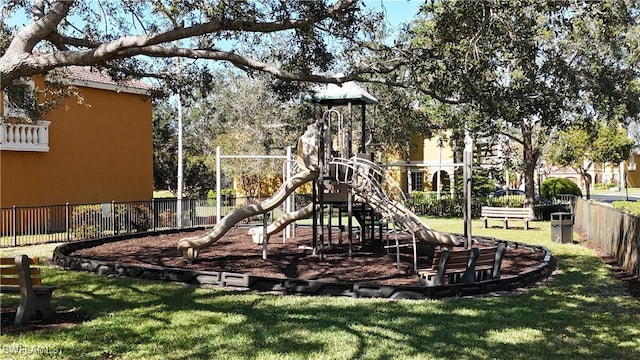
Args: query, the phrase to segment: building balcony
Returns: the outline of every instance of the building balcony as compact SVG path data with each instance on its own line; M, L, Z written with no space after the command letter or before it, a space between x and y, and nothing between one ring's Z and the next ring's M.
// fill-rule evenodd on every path
M34 124L16 123L11 123L5 122L0 117L0 151L20 151L49 152L49 127L50 121L39 121Z

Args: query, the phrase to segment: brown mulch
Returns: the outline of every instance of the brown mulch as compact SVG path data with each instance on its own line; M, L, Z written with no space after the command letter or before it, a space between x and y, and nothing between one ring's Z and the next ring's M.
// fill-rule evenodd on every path
M176 247L180 239L186 236L194 236L205 233L201 231L190 234L178 233L153 236L105 244L101 246L75 251L73 255L97 260L142 265L152 265L168 267L177 267L201 270L235 272L275 278L298 278L312 280L354 282L372 282L391 285L418 285L418 279L412 269L413 256L409 252L409 248L404 248L401 255L400 270L398 271L395 251L389 254L385 252L374 253L363 249L359 244L355 244L352 258L348 257L346 234L344 232L342 246L337 241L338 232L333 232L332 246L325 248L323 261L311 254L312 234L310 229L298 229L294 238L282 242L282 235L270 237L266 260L262 259L262 245L254 244L246 229L238 229L234 228L212 246L202 249L194 263L187 263L178 251ZM541 263L545 254L527 249L508 249L504 257L502 274L507 275L516 274ZM419 256L418 268L424 268L429 266L427 256ZM420 253L429 252L428 246L420 246Z
M186 263L175 247L181 237L197 235L203 232L190 233L186 235L182 233L154 236L117 242L75 252L73 255L87 257L98 260L145 265L154 265L189 268L203 270L239 272L249 273L260 276L301 278L331 281L366 281L396 285L417 285L416 275L411 271L412 261L411 254L402 254L400 271L396 270L396 254L376 254L362 250L358 244L354 245L354 257L348 259L345 239L342 245L336 244L336 233L333 234L333 247L326 249L324 262L303 248L311 245L311 230L298 230L294 239L287 239L284 244L281 236L271 238L268 247L268 260L262 260L262 245L255 245L246 234L246 230L233 229L223 238L210 247L202 250L196 261L190 264ZM15 334L46 329L55 330L90 320L89 316L75 309L57 311L51 319L43 320L34 316L26 327L13 327L16 308L1 309L0 316L1 334ZM579 244L593 249L608 265L614 277L623 282L632 296L640 302L640 280L627 272L596 243L583 236ZM516 274L540 263L543 257L540 253L521 248L519 249L508 249L503 260L502 275ZM427 267L425 256L419 256L418 267ZM428 251L421 247L421 253Z

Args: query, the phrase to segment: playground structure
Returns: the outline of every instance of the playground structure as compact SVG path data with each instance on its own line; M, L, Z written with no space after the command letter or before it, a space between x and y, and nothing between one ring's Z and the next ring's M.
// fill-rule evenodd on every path
M349 83L340 88L335 85L329 85L324 93L316 93L310 100L330 107L310 125L298 141L296 163L292 168L293 176L286 180L274 195L261 203L243 207L224 217L218 222L212 231L202 236L182 238L178 244L178 249L189 262L196 259L200 250L211 245L224 236L226 232L244 219L269 212L283 202L299 187L310 181L314 183L311 203L299 210L287 213L269 225L265 222L263 226L250 229L248 234L254 237L254 242L263 244L263 256L266 260L268 238L296 220L313 217L313 252L322 258L326 234L330 245L331 239L331 216L336 207L341 220L343 211L347 214L348 254L352 257L354 232L352 220L354 216L360 225L360 241L375 248L382 248L382 225L392 225L396 236L396 251L399 245L397 235L399 231L410 235L415 254L416 241L445 245L459 245L460 239L452 234L434 231L404 205L401 198L394 198L390 195L397 184L381 167L374 163L366 152L366 144L361 140L357 155L352 153L353 132L351 118L347 122L335 106L348 105L350 111L352 104L361 105L362 118L360 139L365 139L365 104L376 104L377 100L353 83ZM324 212L329 209L329 225L324 225ZM379 228L379 237L374 231Z

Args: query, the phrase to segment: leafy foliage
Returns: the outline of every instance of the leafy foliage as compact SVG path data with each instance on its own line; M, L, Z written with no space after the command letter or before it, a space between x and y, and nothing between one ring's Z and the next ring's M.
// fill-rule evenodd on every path
M612 204L614 208L627 212L635 216L640 217L640 203L638 202L624 201L614 201Z
M629 138L626 131L618 127L606 126L600 126L597 137L592 144L591 156L594 161L601 162L620 163L628 158L635 142L633 139Z
M616 126L609 126L602 124L594 124L592 128L574 127L555 133L546 155L547 162L554 165L573 168L583 177L587 188L587 196L589 196L591 181L588 172L594 162L610 162L616 164L621 162L628 158L635 141L627 136L626 131Z
M522 145L522 168L525 178L527 198L533 199L534 171L543 146L554 129L574 123L589 122L596 118L614 123L626 121L640 113L638 80L639 71L629 46L636 35L631 30L637 20L637 4L629 1L568 2L529 0L510 1L491 0L487 1L461 1L427 2L422 9L422 17L411 26L403 49L394 54L399 58L394 76L404 78L430 98L466 109L456 127L491 129Z
M158 104L154 109L153 119L154 139L154 189L160 189L177 190L177 154L178 150L177 139L177 127L175 121L175 113L173 109L165 104ZM215 177L212 170L207 165L201 154L193 147L185 146L183 150L183 177L184 187L183 191L185 196L201 198L205 197L208 191L215 185L213 180Z
M192 59L195 64L190 79L198 79L202 90L215 81L211 71L213 67L205 64L206 60L223 61L251 74L255 72L265 72L285 81L299 81L342 82L349 78L338 79L322 75L336 66L337 54L346 55L355 52L354 45L361 41L371 41L380 31L380 15L373 13L357 0L282 1L278 0L244 1L211 0L181 1L168 0L156 1L134 1L122 0L105 2L66 1L12 1L2 6L0 74L0 82L4 88L19 77L45 73L53 69L69 65L96 66L109 70L113 78L120 79L130 76L157 78L171 80L177 71L173 57ZM34 14L33 22L19 29L11 28L5 21L20 13ZM180 81L170 81L173 91L181 87Z
M268 79L258 75L249 79L237 73L216 72L217 83L204 93L196 93L183 97L184 190L187 196L203 197L215 187L216 147L220 146L223 155L283 155L285 147L295 145L297 137L301 134L307 119L313 116L309 104L291 101L283 103L270 89ZM155 187L175 189L177 173L177 136L176 111L170 101L158 105L154 111L154 145ZM221 165L222 187L233 187L235 182L238 189L250 195L268 194L276 184L282 173L282 160L239 158L223 158Z
M540 188L542 198L550 199L555 198L559 195L569 195L582 196L582 193L580 189L575 183L568 179L562 178L549 178L542 182Z

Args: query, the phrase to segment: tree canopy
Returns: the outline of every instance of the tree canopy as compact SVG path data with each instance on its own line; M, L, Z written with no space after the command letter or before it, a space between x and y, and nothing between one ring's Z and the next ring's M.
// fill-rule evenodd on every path
M341 82L358 79L397 87L381 92L389 103L379 109L387 113L374 135L399 150L407 133L432 134L439 128L454 129L453 137L465 128L479 134L498 133L522 148L522 160L513 162L524 172L527 198L532 201L534 172L544 145L557 129L590 122L623 123L638 119L640 112L640 4L633 0L575 1L543 0L426 1L418 18L392 43L386 39L385 22L361 0L186 0L120 0L97 2L66 0L12 0L0 7L0 87L5 88L18 79L69 65L92 65L107 70L113 77L153 77L163 79L175 90L189 84L200 88L182 93L204 96L220 81L218 64L229 64L253 77L259 72L271 75L270 86L288 94L298 82ZM7 20L26 15L31 19L23 27ZM279 137L264 134L263 141L270 142ZM339 72L347 74L338 78L329 75ZM416 104L424 110L415 114Z
M0 26L0 83L4 88L20 77L28 77L68 65L99 66L111 71L114 76L147 76L167 78L171 73L172 62L159 60L176 57L197 60L223 61L248 72L259 71L287 81L339 82L348 80L349 76L338 78L328 76L327 72L335 67L338 56L347 56L354 43L373 39L382 27L379 14L371 13L360 0L339 0L289 1L271 0L249 1L221 0L193 0L189 1L169 0L119 0L100 2L89 2L70 0L17 0L3 5ZM199 81L208 84L213 80L209 65L198 63ZM32 22L20 27L9 25L8 18L32 13Z
M640 111L638 28L639 4L629 0L606 0L594 2L523 0L508 1L488 0L484 1L428 1L422 9L421 17L410 26L402 50L384 54L390 63L389 74L396 74L396 79L426 94L428 98L464 108L469 116L458 127L466 127L473 131L492 129L522 146L522 168L525 178L525 188L529 204L533 198L534 171L543 146L555 129L572 124L596 121L615 123L637 118Z
M572 168L581 175L585 183L587 199L590 197L590 189L591 180L589 171L595 162L618 164L628 158L635 141L629 138L626 131L618 127L596 124L594 129L589 128L573 127L558 132L554 135L546 153L546 160L551 164L559 166Z

